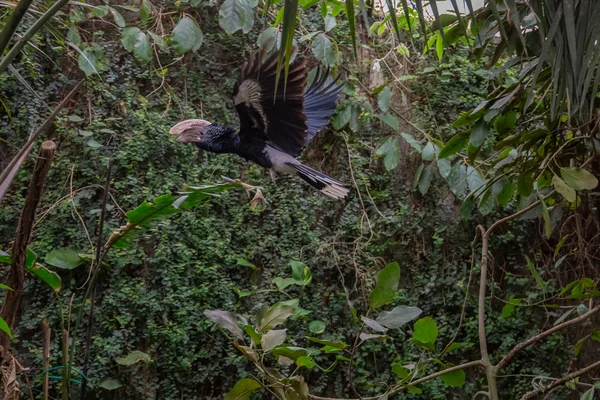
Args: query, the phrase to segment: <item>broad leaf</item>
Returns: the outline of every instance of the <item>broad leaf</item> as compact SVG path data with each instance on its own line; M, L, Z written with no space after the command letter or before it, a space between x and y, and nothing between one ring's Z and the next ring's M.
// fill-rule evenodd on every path
M373 308L378 308L391 302L395 294L396 294L400 278L400 268L398 262L392 262L379 272L377 276L377 283L370 295L370 306Z
M282 329L280 330L271 330L264 334L261 339L261 345L264 351L269 351L285 342L287 329Z
M427 192L431 183L433 176L433 169L432 164L429 164L423 169L419 177L418 183L418 187L419 191L424 196Z
M239 339L243 339L243 331L239 328L235 314L227 311L217 310L206 310L202 313L219 327L227 330Z
M1 316L0 319L0 330L4 332L10 337L12 338L12 334L10 328L6 322Z
M388 328L393 329L398 328L402 326L416 318L422 313L421 309L417 307L405 306L398 306L388 312L384 311L377 317L376 321L380 324Z
M58 268L71 270L77 267L85 261L80 257L78 252L72 249L68 248L64 248L60 249L56 249L52 251L45 256L45 260L47 264L51 265Z
M470 137L470 141L473 146L477 147L481 146L490 133L490 127L486 121L482 118L474 124L472 128Z
M438 159L443 159L455 154L462 150L465 147L469 140L469 136L463 133L459 133L452 137L445 145L440 151L439 156L438 154Z
M101 382L98 386L103 389L108 390L114 390L119 388L123 386L120 381L117 380L117 379L109 378Z
M312 49L313 53L317 59L327 67L331 67L335 64L337 59L337 55L333 45L330 39L323 32L315 37L312 44Z
M448 386L455 387L459 387L464 385L466 378L466 374L464 370L460 369L446 373L440 376L441 380ZM451 363L450 365L446 365L446 368L452 367Z
M287 278L277 277L272 280L272 282L277 286L278 290L282 291L288 287L292 285L296 284L296 280L292 278Z
M581 168L560 168L561 175L566 184L572 188L576 190L590 190L596 188L598 185L598 179L588 171Z
M364 333L364 332L359 335L360 340L364 341L368 340L377 339L386 339L390 337L387 335L376 334Z
M224 400L248 400L253 392L261 388L261 384L255 380L250 378L245 378L238 381L230 391L225 395Z
M150 356L146 353L136 350L129 354L125 357L119 358L115 360L118 364L126 366L130 366L140 361L148 364L152 362Z
M394 116L390 114L378 114L377 116L381 121L385 123L389 126L395 131L398 131L400 127L398 119Z
M410 146L414 148L417 152L421 153L422 152L422 148L418 140L415 139L411 134L405 133L400 133L400 137L401 135L407 142Z
M377 157L384 157L384 165L387 171L390 171L397 167L400 161L400 145L399 138L395 137L389 137L378 149L376 153Z
M311 358L313 357L305 356L301 356L296 359L296 365L299 367L305 367L309 369L313 368L315 365L315 361Z
M188 17L184 17L176 25L171 34L171 39L173 47L179 55L188 51L195 51L199 49L203 41L203 35L201 30L196 21Z
M309 323L308 328L309 332L313 333L314 334L319 334L324 332L327 326L324 322L319 320L316 320Z
M438 335L438 329L436 324L434 320L430 317L426 317L421 319L420 319L415 323L413 335L413 339L416 344L427 349L432 350L435 348L434 345Z
M242 30L244 34L248 33L252 28L254 23L254 12L249 0L225 0L219 11L219 24L224 31L231 35L238 30Z
M387 113L389 108L391 97L391 91L389 86L385 86L385 88L379 93L378 98L378 105L382 113Z
M25 268L28 272L37 277L47 284L54 292L59 292L61 288L61 279L59 275L54 272L49 270L44 266L38 263L37 263L31 267L27 267Z
M288 305L277 303L267 311L260 322L259 330L262 334L285 322L295 311L295 307Z
M431 161L434 159L435 155L435 147L433 143L431 142L427 142L421 153L422 159L425 161Z
M577 197L575 190L570 186L565 183L561 178L556 175L553 175L552 182L556 190L569 202L575 202Z
M292 270L292 277L296 284L301 286L305 286L311 283L312 279L312 274L308 266L301 262L297 261L290 261L290 266Z
M388 329L383 326L376 321L372 319L362 316L361 315L361 320L370 328L376 332L385 333Z
M512 298L512 296L504 307L503 306L502 313L502 318L508 318L513 312L516 306L520 305L522 299L518 298Z

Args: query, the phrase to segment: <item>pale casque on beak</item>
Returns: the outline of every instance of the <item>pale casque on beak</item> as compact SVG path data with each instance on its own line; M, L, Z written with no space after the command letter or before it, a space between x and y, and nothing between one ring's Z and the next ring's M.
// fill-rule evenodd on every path
M189 119L181 122L177 124L170 129L169 133L173 135L178 135L177 142L187 143L200 142L205 128L212 124L209 122L204 120L198 119Z

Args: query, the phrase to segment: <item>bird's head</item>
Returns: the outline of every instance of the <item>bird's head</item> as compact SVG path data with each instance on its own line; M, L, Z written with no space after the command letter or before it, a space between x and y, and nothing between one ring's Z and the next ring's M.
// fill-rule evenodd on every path
M207 128L211 123L207 121L199 119L189 119L181 122L177 124L170 129L169 133L173 135L179 135L175 141L185 143L202 143L206 141L206 137L205 132Z

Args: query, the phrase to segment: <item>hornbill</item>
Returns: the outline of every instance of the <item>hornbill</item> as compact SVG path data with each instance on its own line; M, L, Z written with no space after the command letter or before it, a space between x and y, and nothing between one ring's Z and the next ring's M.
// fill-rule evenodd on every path
M296 174L305 181L328 196L338 199L346 197L349 190L340 182L301 163L297 158L312 139L327 124L336 107L336 101L343 87L326 72L322 74L317 71L311 85L306 89L309 70L304 60L296 60L290 65L286 84L284 84L284 71L282 65L280 83L276 84L278 53L268 56L264 51L252 53L242 67L241 75L234 88L233 99L240 121L239 132L232 128L216 124L200 119L185 120L172 127L170 133L178 136L176 141L184 143L193 143L202 150L217 153L233 153L274 172Z

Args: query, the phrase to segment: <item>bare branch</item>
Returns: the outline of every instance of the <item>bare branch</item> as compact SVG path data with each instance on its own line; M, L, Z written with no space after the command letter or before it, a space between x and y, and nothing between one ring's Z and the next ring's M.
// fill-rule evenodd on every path
M521 400L528 400L533 399L539 396L552 390L557 387L562 385L594 369L600 367L600 361L595 362L597 363L592 364L587 367L565 376L560 379L555 381L549 385L535 390L527 393L521 397Z
M600 311L600 306L597 306L583 315L555 326L537 335L532 337L524 342L518 344L511 349L506 356L504 356L498 364L496 370L498 371L509 363L519 352L542 339L552 334L569 326L577 324L591 317L596 313Z

